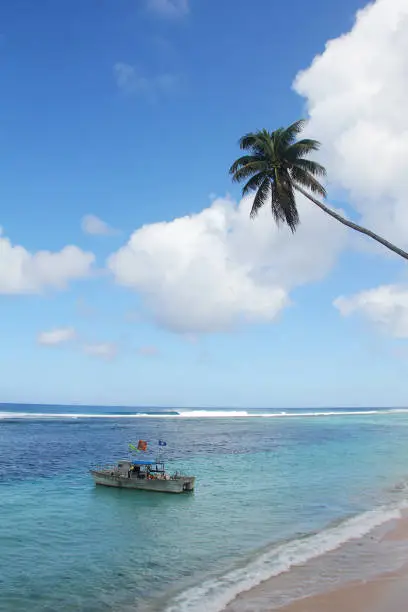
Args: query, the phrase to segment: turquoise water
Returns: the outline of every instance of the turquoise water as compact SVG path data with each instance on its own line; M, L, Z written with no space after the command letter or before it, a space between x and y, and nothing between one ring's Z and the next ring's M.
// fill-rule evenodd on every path
M362 533L372 524L378 524L407 502L405 483L408 473L408 413L400 412L342 411L341 415L312 411L263 412L264 416L253 418L253 410L243 415L232 412L193 413L175 414L173 410L142 416L146 411L124 409L0 406L0 610L6 612L72 610L87 612L146 610L219 610L238 592L243 573L254 583L289 567L296 554L314 555ZM95 487L87 471L93 463L110 462L127 455L128 442L146 438L155 453L158 439L167 440L166 454L170 466L198 476L195 494L176 496ZM313 533L325 538L311 540L304 537ZM375 515L362 514L376 508Z

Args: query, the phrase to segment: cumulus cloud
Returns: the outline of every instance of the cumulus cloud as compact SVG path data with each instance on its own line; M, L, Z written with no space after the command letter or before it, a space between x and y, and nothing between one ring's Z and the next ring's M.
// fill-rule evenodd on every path
M118 234L117 230L108 225L108 224L95 215L89 214L83 217L81 221L81 227L83 232L87 234L94 235L104 235L106 236Z
M92 265L96 259L93 253L83 251L75 246L66 246L59 252L41 251L31 253L21 246L12 244L9 239L2 235L2 231L0 228L0 294L28 294L39 293L47 288L63 289L73 280L89 277L92 272Z
M64 327L60 328L55 328L48 331L40 332L37 336L37 343L43 346L53 347L67 344L74 341L77 349L82 351L86 354L103 360L110 361L116 357L118 352L118 344L111 342L86 342L81 338L73 327ZM148 356L152 356L158 353L156 347L142 347L141 354Z
M116 357L118 349L117 345L114 343L106 342L104 343L97 343L85 344L83 347L84 352L89 355L103 359L108 361L112 360Z
M156 75L146 75L136 66L121 62L117 62L114 67L114 75L118 88L123 92L130 95L140 96L145 98L152 102L156 101L161 97L174 93L178 88L180 84L180 77L172 73L164 73Z
M37 338L37 342L42 345L47 346L55 346L63 344L73 340L76 338L76 330L72 327L66 327L64 328L56 328L49 331L44 331L38 334Z
M341 296L334 301L335 306L343 316L349 316L353 314L360 314L396 338L408 338L408 286L402 285L384 285L379 287L361 292L349 297Z
M269 209L262 210L255 222L249 219L251 199L244 199L239 204L227 198L218 198L207 208L196 214L165 222L147 225L135 231L128 242L108 259L107 265L117 282L140 293L146 309L159 325L179 333L190 334L226 330L241 322L260 322L273 321L290 302L289 292L294 287L323 278L330 269L347 238L347 232L301 196L298 201L302 222L297 234L293 236L287 228L276 228Z
M408 0L378 0L358 12L354 27L346 34L328 42L323 53L315 58L310 67L298 74L294 84L295 90L306 98L310 121L307 132L323 142L322 159L327 168L330 181L343 192L361 216L362 222L406 248L408 244L408 209L406 202L408 187L407 161L408 157L408 115L406 111L408 94Z
M176 18L184 16L188 14L190 9L189 0L147 0L147 9L161 17L168 18Z

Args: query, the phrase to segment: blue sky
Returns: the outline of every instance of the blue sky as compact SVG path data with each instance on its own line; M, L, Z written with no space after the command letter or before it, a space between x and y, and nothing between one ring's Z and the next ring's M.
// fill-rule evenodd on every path
M401 0L379 0L355 22L355 15L366 3L354 0L332 3L321 0L281 4L270 0L208 2L204 0L17 1L0 5L0 77L2 94L0 187L2 201L0 259L1 400L14 402L197 406L274 406L406 405L403 380L407 370L408 302L404 262L349 234L301 201L302 229L295 237L275 228L269 214L250 222L238 188L230 183L227 169L238 153L237 140L243 133L264 127L275 128L309 115L310 129L326 145L321 153L329 173L330 202L406 247L408 223L403 208L404 171L391 170L407 140L393 121L403 109L404 92L389 85L407 75L408 67L399 61L408 29L408 16ZM392 143L374 176L370 153L385 133ZM373 51L375 38L385 62L380 65ZM224 289L231 279L232 298ZM382 9L394 20L383 19Z

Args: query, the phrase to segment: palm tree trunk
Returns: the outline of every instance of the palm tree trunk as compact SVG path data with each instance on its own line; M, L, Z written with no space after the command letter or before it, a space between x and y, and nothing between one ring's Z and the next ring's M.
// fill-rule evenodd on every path
M312 196L300 186L295 184L295 189L301 193L323 211L344 225L356 231L366 235L378 242L390 250L407 260L408 260L408 253L371 231L343 217Z

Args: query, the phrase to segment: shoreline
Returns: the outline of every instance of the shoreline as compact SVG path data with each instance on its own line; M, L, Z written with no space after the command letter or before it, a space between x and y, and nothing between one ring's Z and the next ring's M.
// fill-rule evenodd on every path
M271 608L271 612L278 610L282 612L325 612L329 610L333 612L374 612L401 612L408 607L408 558L406 563L399 571L382 574L375 578L367 581L357 581L346 584L340 588L314 596L301 599L283 607L277 608ZM396 521L392 529L384 535L381 541L395 542L408 541L408 518L406 514Z
M240 594L224 608L224 612L328 612L386 612L403 612L408 606L408 513L402 513L400 518L391 520L366 535L359 541L349 542L339 549L323 555L302 565L294 566L288 572L269 579L249 590ZM364 575L365 570L360 567L360 558L369 561L370 572ZM356 581L356 573L360 577Z

